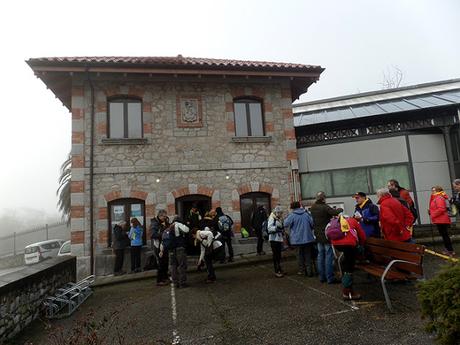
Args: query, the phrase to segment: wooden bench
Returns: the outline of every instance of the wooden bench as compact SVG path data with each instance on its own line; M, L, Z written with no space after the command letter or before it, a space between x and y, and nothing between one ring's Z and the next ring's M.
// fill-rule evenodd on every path
M407 281L419 279L424 277L423 270L423 259L425 248L423 245L391 241L374 238L366 238L366 256L369 260L365 262L357 263L355 267L364 271L369 274L380 278L384 295L388 308L393 311L392 306L385 284L386 281Z

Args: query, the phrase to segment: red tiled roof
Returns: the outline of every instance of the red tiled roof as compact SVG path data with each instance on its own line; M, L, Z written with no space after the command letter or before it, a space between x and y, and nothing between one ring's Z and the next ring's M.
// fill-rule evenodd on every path
M213 69L254 69L284 71L322 71L321 66L278 62L256 61L202 58L186 57L180 55L173 57L122 57L110 56L88 57L55 57L33 58L27 61L29 65L33 66L45 64L46 65L84 65L88 64L95 65L121 65L125 66L130 65L163 66L206 68Z

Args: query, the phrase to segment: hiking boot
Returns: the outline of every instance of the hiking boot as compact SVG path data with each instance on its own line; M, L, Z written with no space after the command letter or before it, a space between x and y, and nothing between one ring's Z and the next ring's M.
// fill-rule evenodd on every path
M354 292L352 288L343 288L342 292L342 296L344 300L357 300L361 299L361 295L357 293Z
M228 258L228 261L229 263L234 262L234 261L233 257L229 257L231 258Z

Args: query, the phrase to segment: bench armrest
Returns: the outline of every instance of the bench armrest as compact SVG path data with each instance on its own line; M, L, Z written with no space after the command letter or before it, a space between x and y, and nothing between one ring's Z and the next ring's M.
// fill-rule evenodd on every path
M392 260L386 267L382 275L381 279L385 279L385 275L386 276L388 272L395 263L402 263L411 264L417 266L418 266L418 264L404 260Z

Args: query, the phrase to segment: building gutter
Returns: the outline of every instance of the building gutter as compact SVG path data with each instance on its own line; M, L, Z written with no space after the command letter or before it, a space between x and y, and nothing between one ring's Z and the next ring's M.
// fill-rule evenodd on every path
M90 124L90 151L89 164L90 162L89 171L89 186L90 198L89 202L90 222L90 274L93 275L95 270L94 249L94 185L94 143L95 113L94 100L95 102L94 90L94 86L90 77L89 69L87 66L86 71L87 80L90 87L90 98L91 102L90 109L90 117L91 115Z

